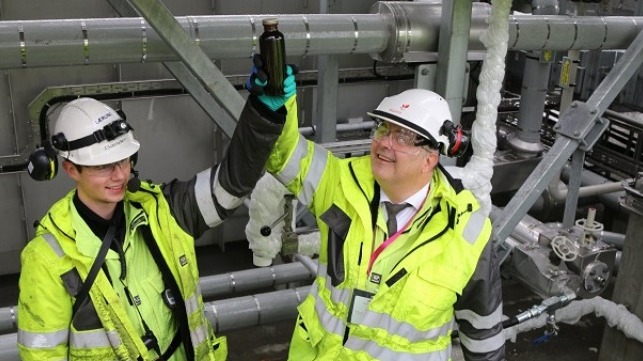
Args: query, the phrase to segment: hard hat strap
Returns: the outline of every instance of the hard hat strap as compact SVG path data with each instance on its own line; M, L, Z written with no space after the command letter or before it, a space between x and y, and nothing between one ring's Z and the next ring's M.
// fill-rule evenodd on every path
M63 133L59 133L52 136L52 145L57 149L63 151L70 151L86 147L105 140L110 141L134 129L124 120L120 119L104 126L103 128L96 131L89 135L72 141L68 141Z

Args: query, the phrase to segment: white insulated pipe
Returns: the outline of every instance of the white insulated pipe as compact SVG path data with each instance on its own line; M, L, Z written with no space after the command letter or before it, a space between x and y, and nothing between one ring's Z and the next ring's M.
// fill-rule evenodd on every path
M555 316L556 322L562 322L568 324L573 325L579 322L580 318L593 312L600 317L604 317L608 326L621 331L627 337L643 343L643 321L628 310L625 306L600 297L596 297L589 299L574 301L564 307L555 311ZM505 329L505 338L514 342L516 341L516 336L520 333L543 327L547 324L548 314L544 313L538 317Z
M328 54L370 54L375 58L391 62L404 60L404 54L414 54L426 52L437 52L441 11L441 3L401 2L377 2L369 14L232 15L194 16L177 17L177 21L211 59L250 58L257 48L263 18L270 16L279 18L280 29L287 39L287 52L289 56L302 56ZM14 68L177 61L177 57L143 18L94 18L88 19L32 20L0 21L0 69ZM509 50L558 50L625 49L643 28L643 17L595 17L515 15L509 17ZM469 50L485 50L479 36L486 31L491 7L484 3L473 3Z

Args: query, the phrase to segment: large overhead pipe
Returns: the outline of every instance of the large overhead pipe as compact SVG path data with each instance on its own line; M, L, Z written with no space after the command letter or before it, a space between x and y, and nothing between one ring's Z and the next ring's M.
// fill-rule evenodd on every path
M422 61L435 57L438 43L441 12L441 3L407 2L377 2L369 14L319 14L279 15L280 29L288 39L287 51L290 56L303 56L329 54L370 54L375 58L385 61ZM38 20L0 22L0 68L12 68L176 61L177 57L143 18L95 18L89 19ZM625 49L643 28L643 17L595 17L514 15L509 18L509 50ZM178 21L196 43L213 59L248 58L256 51L261 19L270 15L177 16ZM473 3L469 50L485 50L478 37L486 30L491 7L484 3Z

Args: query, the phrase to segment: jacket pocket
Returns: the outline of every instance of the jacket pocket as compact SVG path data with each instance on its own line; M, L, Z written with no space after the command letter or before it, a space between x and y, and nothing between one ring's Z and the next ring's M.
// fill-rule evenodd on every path
M421 330L442 326L453 318L453 306L457 299L457 292L458 286L451 283L449 279L441 279L434 276L434 274L420 270L416 270L408 275L405 282L400 282L397 298L394 309L391 312L392 316L399 321L409 322ZM398 292L393 291L396 287L394 286L392 290L394 294Z
M319 217L329 227L327 245L328 274L331 279L331 285L336 286L343 282L345 278L344 260L343 254L344 244L351 225L351 220L349 216L336 205L334 203L330 208Z

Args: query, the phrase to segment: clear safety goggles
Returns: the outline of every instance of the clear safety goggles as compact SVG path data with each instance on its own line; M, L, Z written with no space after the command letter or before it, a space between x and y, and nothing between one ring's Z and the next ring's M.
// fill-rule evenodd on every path
M383 142L387 138L389 139L391 148L395 151L411 155L416 155L420 153L421 147L429 145L428 140L420 137L415 133L409 130L389 123L384 121L376 121L374 126L371 131L370 138L379 143Z
M83 170L89 175L99 177L107 177L111 175L115 171L117 167L122 171L127 171L131 169L132 163L130 157L128 157L119 161L107 164L94 166L82 166Z

